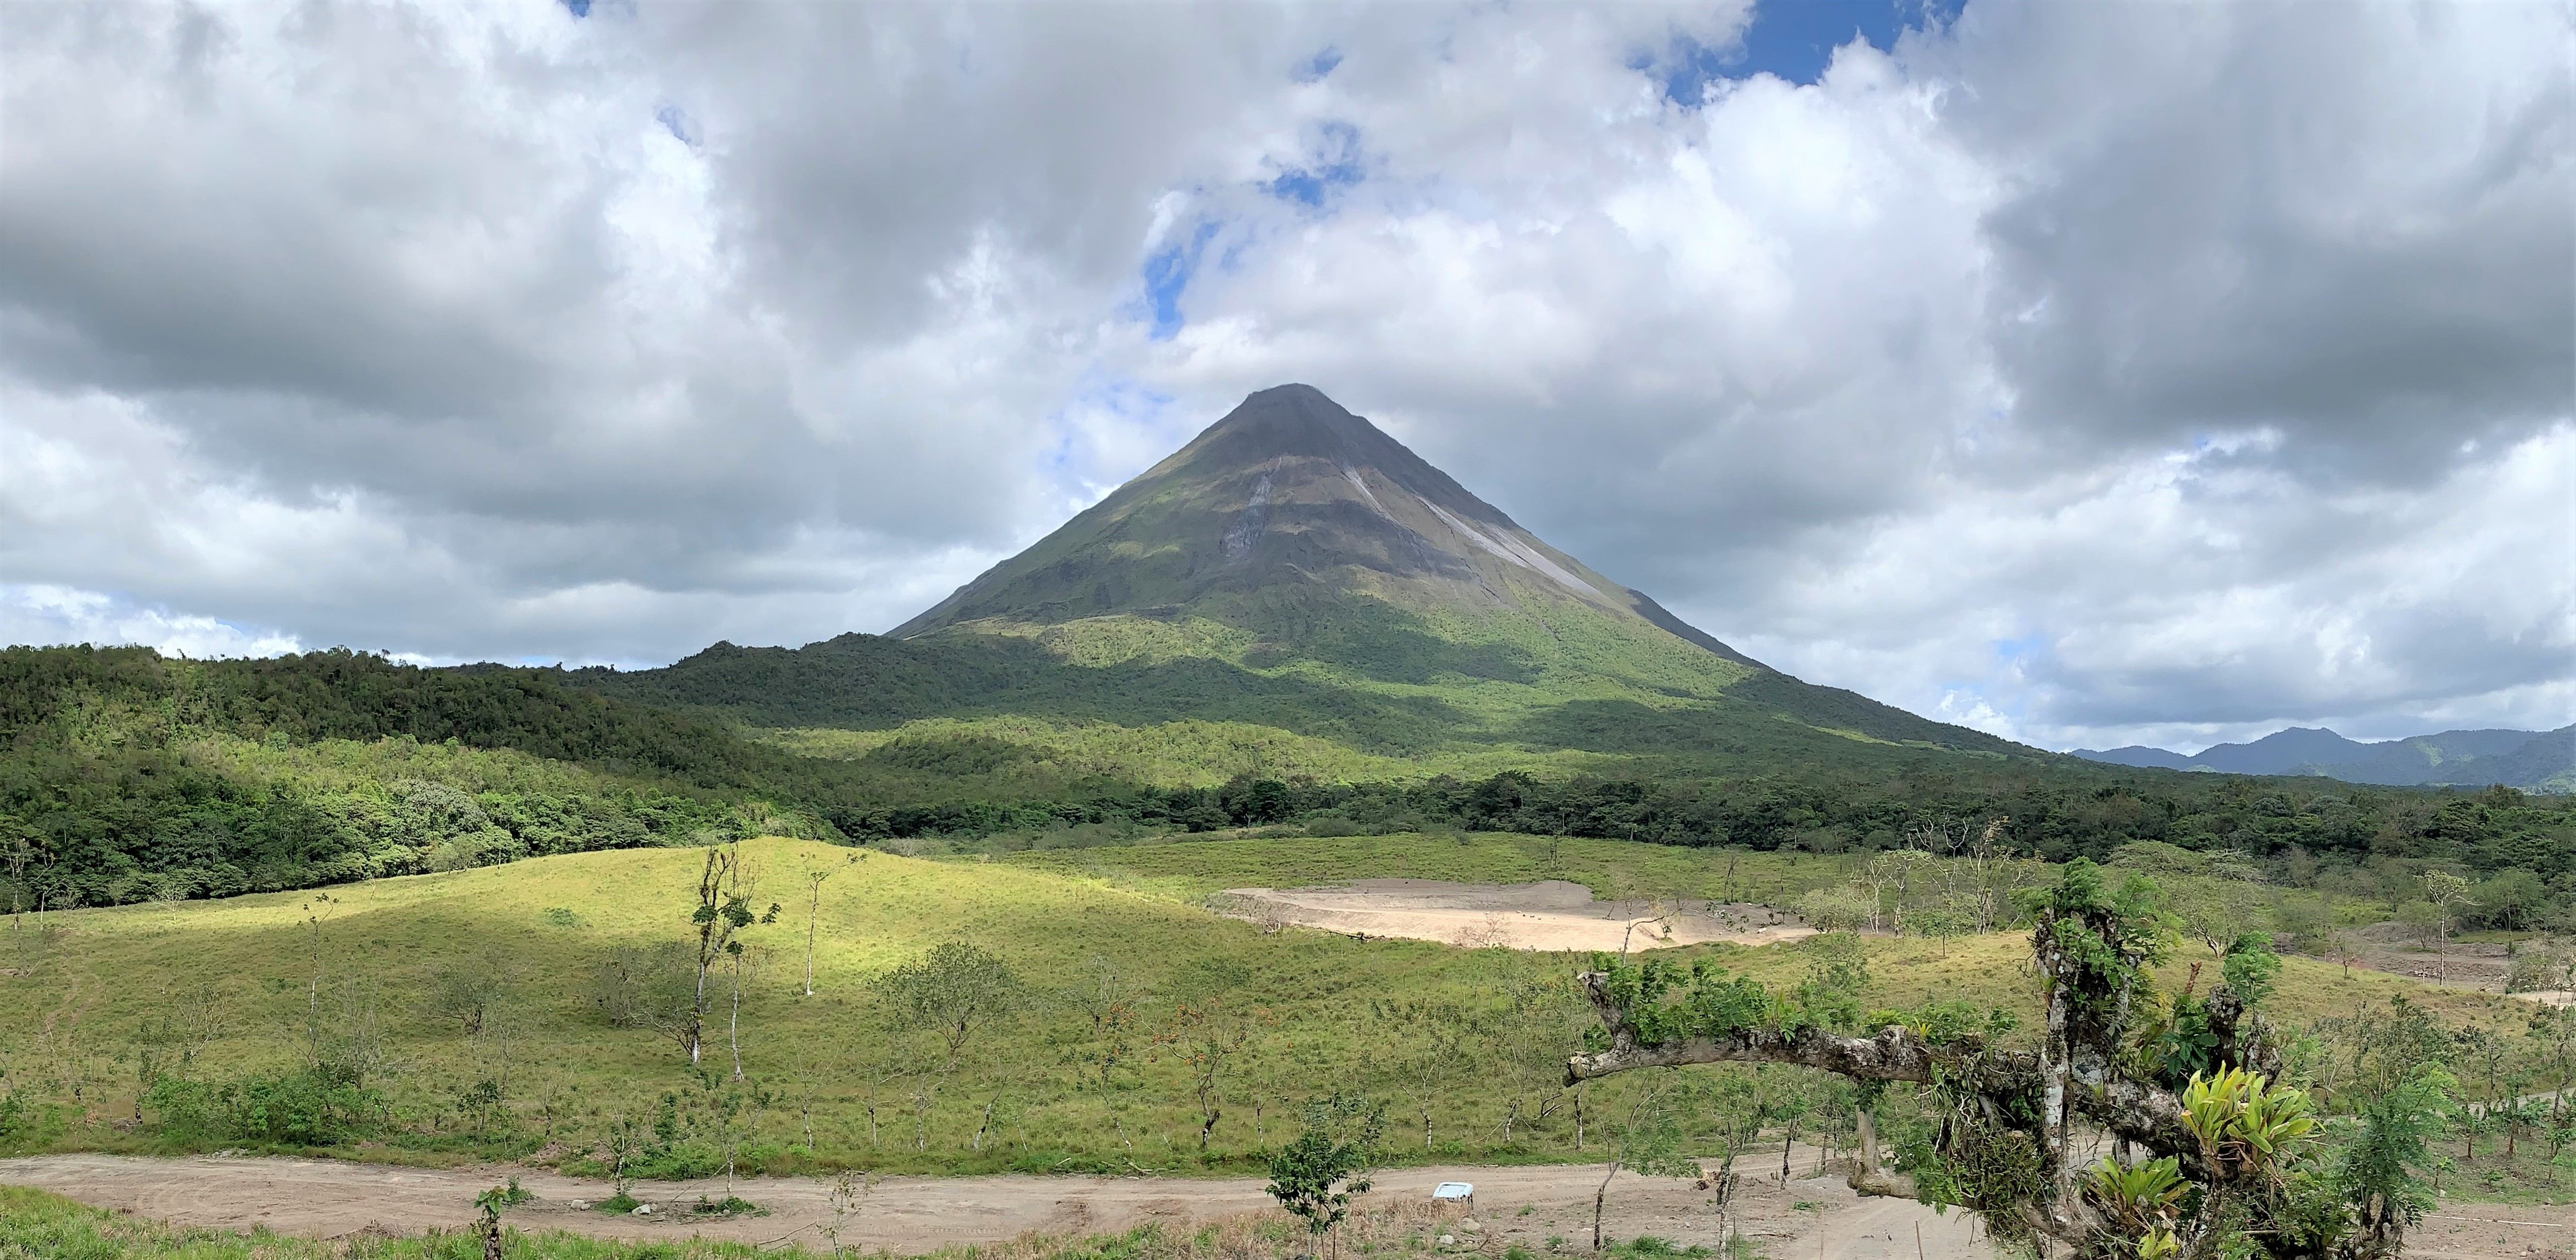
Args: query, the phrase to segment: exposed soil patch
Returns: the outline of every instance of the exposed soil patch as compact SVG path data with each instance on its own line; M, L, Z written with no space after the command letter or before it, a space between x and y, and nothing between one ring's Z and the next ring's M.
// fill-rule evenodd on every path
M319 1160L205 1157L169 1159L63 1154L0 1161L0 1183L39 1187L102 1207L190 1225L245 1229L255 1225L307 1237L407 1234L470 1223L473 1195L514 1175L537 1199L505 1214L512 1226L629 1239L699 1236L732 1240L822 1242L816 1228L832 1221L826 1184L806 1178L739 1179L733 1190L767 1210L766 1216L692 1221L686 1205L725 1194L722 1182L636 1183L633 1192L656 1208L650 1216L608 1216L585 1208L610 1194L608 1185L524 1168L412 1169ZM843 1230L842 1243L912 1255L955 1244L997 1242L1029 1233L1118 1232L1155 1219L1186 1225L1271 1209L1260 1180L1010 1176L885 1179ZM1750 1178L1736 1196L1739 1227L1775 1255L1850 1260L1912 1254L1918 1226L1925 1260L1992 1260L1975 1221L1956 1210L1943 1216L1909 1200L1859 1198L1833 1176L1778 1181ZM1515 1244L1543 1254L1551 1237L1588 1249L1591 1198L1602 1177L1596 1165L1400 1169L1381 1173L1359 1208L1426 1198L1439 1181L1469 1181L1477 1190L1467 1212L1488 1256ZM1719 1242L1705 1195L1686 1181L1621 1175L1609 1188L1605 1226L1612 1237L1658 1236L1685 1245Z
M2370 969L2444 985L2502 994L2512 958L2503 944L2448 941L2430 947L2410 938L2397 923L2381 923L2354 932L2359 949L2353 962Z
M2523 1260L2576 1260L2576 1248L2570 1248L2569 1231L2576 1226L2576 1207L2445 1202L2428 1215L2422 1225L2408 1232L2406 1254L2412 1260L2497 1260L2502 1257Z
M1513 885L1479 885L1415 879L1367 879L1325 888L1228 890L1213 901L1222 914L1271 926L1299 925L1366 938L1391 937L1434 941L1468 947L1497 947L1539 951L1613 951L1719 942L1762 945L1814 934L1787 912L1760 905L1689 900L1657 903L1596 900L1585 885L1555 880Z

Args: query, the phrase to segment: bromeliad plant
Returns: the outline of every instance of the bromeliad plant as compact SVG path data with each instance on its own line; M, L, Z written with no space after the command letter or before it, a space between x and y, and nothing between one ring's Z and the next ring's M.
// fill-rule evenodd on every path
M2142 1240L2160 1233L2171 1239L2173 1227L2179 1216L2188 1187L2175 1158L2167 1157L2126 1166L2108 1158L2088 1168L2083 1188L2086 1201L2103 1215L2107 1224L2122 1235Z
M2289 1164L2303 1152L2317 1125L2307 1094L2298 1088L2270 1084L2265 1077L2233 1066L2211 1076L2195 1075L2181 1095L2184 1123L2199 1144L2202 1157L2214 1179L2279 1182Z

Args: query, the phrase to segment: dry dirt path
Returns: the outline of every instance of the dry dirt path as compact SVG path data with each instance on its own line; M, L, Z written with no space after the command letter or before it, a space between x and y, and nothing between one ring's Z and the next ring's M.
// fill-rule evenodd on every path
M740 1241L820 1243L815 1227L832 1221L825 1184L804 1178L744 1179L735 1190L768 1209L766 1217L700 1222L678 1219L686 1203L722 1195L722 1182L637 1183L633 1192L661 1209L651 1217L609 1216L573 1206L606 1196L606 1184L525 1168L417 1169L321 1160L231 1157L151 1158L102 1155L59 1155L0 1160L0 1184L35 1186L101 1207L191 1225L337 1238L370 1229L404 1235L468 1223L474 1194L514 1175L538 1199L507 1214L513 1226L628 1239L674 1238L693 1234ZM1268 1209L1259 1180L1007 1175L884 1179L843 1233L843 1243L912 1254L957 1244L999 1241L1026 1233L1114 1232L1152 1220L1191 1223ZM1775 1176L1739 1191L1740 1227L1782 1260L1868 1260L1915 1255L1915 1229L1920 1226L1924 1260L1992 1260L1970 1219L1960 1212L1939 1216L1911 1200L1861 1199L1834 1177L1779 1182ZM1362 1205L1425 1197L1439 1180L1466 1180L1478 1188L1473 1213L1486 1227L1490 1255L1515 1243L1543 1253L1551 1236L1578 1248L1588 1242L1591 1198L1602 1177L1596 1166L1399 1168L1382 1174ZM1606 1226L1615 1238L1652 1234L1685 1244L1717 1242L1703 1194L1684 1181L1623 1176L1610 1186Z

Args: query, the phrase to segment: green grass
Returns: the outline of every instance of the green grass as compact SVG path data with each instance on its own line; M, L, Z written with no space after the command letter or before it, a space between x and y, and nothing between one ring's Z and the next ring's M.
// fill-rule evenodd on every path
M2544 1132L2527 1128L2520 1134L2513 1157L2507 1159L2505 1138L2501 1132L2480 1135L2475 1142L2474 1158L2462 1159L2469 1146L2456 1136L2436 1145L2455 1165L2440 1176L2440 1189L2446 1197L2465 1201L2555 1205L2576 1204L2576 1154L2562 1154L2563 1163L2553 1163Z
M744 845L764 881L759 900L788 903L780 923L746 932L757 967L743 1003L743 1059L754 1084L780 1096L746 1120L761 1165L850 1164L917 1170L1240 1167L1279 1133L1284 1106L1334 1084L1390 1082L1396 1050L1358 1032L1375 997L1499 1001L1515 984L1570 975L1574 961L1299 932L1276 936L1164 897L1005 864L951 864L876 855L847 868L851 850L780 839ZM32 917L14 933L0 928L0 1002L27 1015L0 1032L11 1087L37 1102L38 1119L8 1143L19 1148L165 1148L150 1124L133 1130L136 1029L200 992L222 1027L189 1069L203 1079L284 1070L299 1062L318 933L325 1032L362 1013L384 1042L393 1118L371 1139L334 1152L370 1159L433 1160L591 1151L618 1114L649 1117L665 1092L698 1098L672 1041L602 1023L585 1004L588 976L613 946L680 938L700 857L692 850L650 849L528 860L512 866L376 881L328 890L329 902L297 893L91 910L48 916L61 938L44 945ZM972 941L1002 957L1032 983L1034 1001L967 1050L956 1071L913 1078L936 1089L916 1123L911 1081L879 1084L871 1139L868 1084L896 1068L937 1062L924 1033L888 1027L870 1005L870 978L950 938ZM1181 996L1209 992L1261 1014L1205 1159L1181 1065L1151 1044ZM1074 992L1106 970L1143 995L1130 1065L1115 1072L1108 1092L1086 1088L1078 1058L1093 1046ZM1439 1153L1511 1160L1571 1153L1553 1133L1522 1126L1508 1145L1494 1132L1503 1098L1464 1079L1439 1105L1439 1129L1459 1136ZM426 1009L442 968L511 973L521 994L503 1013L511 1043L474 1038ZM801 993L806 902L795 869L806 861L841 868L823 887L813 999ZM1562 993L1551 1010L1562 1036L1531 1044L1520 1066L1533 1090L1572 1044L1580 1014ZM462 1094L508 1067L507 1124L476 1126ZM720 1022L709 1055L729 1064Z
M732 1133L746 1171L858 1166L895 1171L1247 1171L1290 1130L1294 1104L1338 1087L1391 1100L1397 1158L1509 1162L1598 1158L1576 1144L1561 1068L1590 1019L1566 984L1583 959L1261 928L1214 916L1194 902L1215 888L1389 875L1495 882L1559 876L1603 891L1775 900L1844 875L1841 861L1598 841L1415 835L1221 840L933 862L773 838L743 845L762 883L754 908L783 904L777 923L750 928L741 1046L748 1083ZM730 1060L720 1005L707 1043L714 1088L695 1082L672 1040L608 1025L590 1007L590 975L613 948L681 938L700 858L694 849L646 849L532 859L504 867L372 881L326 891L85 910L0 925L0 1003L21 1016L0 1027L0 1065L23 1118L0 1148L163 1151L261 1143L167 1132L156 1109L134 1124L146 1020L209 1020L214 1034L181 1071L202 1082L286 1072L302 1062L311 1011L326 1042L373 1038L386 1109L373 1126L324 1149L338 1156L409 1163L531 1158L593 1171L620 1116L650 1124L667 1104L680 1136L673 1156L710 1171ZM1028 1003L970 1040L952 1071L925 1031L886 1019L871 1000L871 979L947 940L971 941L1004 959L1029 983ZM1897 1007L1955 998L2037 1014L2024 939L2000 933L1951 941L1873 939L1874 1002ZM2515 1011L2496 1000L2291 958L2282 976L2276 1014L2294 1026L2408 992L2450 1023ZM1246 1045L1217 1084L1219 1119L1203 1154L1179 1011L1212 1002L1242 1018ZM443 973L511 976L516 989L477 1036L430 1007ZM1427 1066L1425 1028L1389 1017L1392 1003L1450 1002L1477 1024L1459 1056ZM1712 946L1696 952L1765 980L1794 981L1807 965L1795 948ZM1111 1043L1093 1017L1104 991L1130 999L1125 1056L1104 1082L1092 1061ZM822 886L812 998L802 996L806 865L836 871ZM1590 1086L1596 1115L1629 1085L1617 1078ZM503 1082L498 1109L474 1099L483 1080Z

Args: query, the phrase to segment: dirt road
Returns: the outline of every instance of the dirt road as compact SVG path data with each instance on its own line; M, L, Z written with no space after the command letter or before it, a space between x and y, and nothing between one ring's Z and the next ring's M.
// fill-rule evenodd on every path
M609 1194L608 1186L535 1168L413 1169L317 1160L207 1157L167 1159L62 1154L0 1161L0 1183L44 1188L91 1204L186 1224L336 1238L370 1228L405 1235L469 1222L473 1195L515 1174L537 1200L508 1213L512 1225L630 1239L702 1236L745 1241L818 1240L816 1227L832 1220L826 1185L807 1179L745 1179L734 1190L767 1209L765 1217L701 1222L683 1220L688 1203L723 1194L721 1182L638 1183L633 1191L658 1209L651 1216L608 1216L582 1207ZM1122 1230L1150 1220L1191 1223L1268 1209L1259 1180L1015 1176L884 1179L843 1232L843 1241L912 1255L955 1244L997 1241L1031 1232L1074 1233ZM1832 1176L1780 1183L1775 1176L1739 1193L1742 1230L1780 1257L1864 1260L1915 1254L1915 1229L1920 1226L1924 1260L1992 1260L1972 1221L1960 1212L1939 1216L1909 1200L1861 1199ZM1403 1168L1382 1174L1363 1204L1426 1197L1435 1182L1460 1179L1476 1185L1475 1213L1499 1247L1518 1244L1543 1253L1550 1237L1587 1244L1597 1166ZM1610 1187L1605 1225L1616 1238L1651 1234L1685 1244L1717 1242L1704 1195L1685 1181L1620 1176Z
M1356 935L1426 940L1469 947L1497 947L1542 951L1615 951L1720 942L1760 945L1812 935L1814 930L1773 909L1756 905L1691 901L1661 904L1596 901L1587 886L1555 880L1515 885L1478 885L1416 879L1366 879L1326 888L1228 890L1216 903L1232 917L1279 924L1293 924Z

